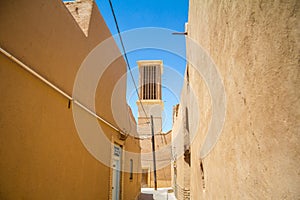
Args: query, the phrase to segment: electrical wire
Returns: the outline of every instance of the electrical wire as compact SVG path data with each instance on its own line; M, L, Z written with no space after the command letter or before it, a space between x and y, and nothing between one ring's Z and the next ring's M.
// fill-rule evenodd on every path
M146 121L145 125L146 124L150 125L149 117L148 116L146 112L142 102L141 99L140 95L138 91L137 85L134 79L131 69L128 59L125 47L121 34L117 19L115 14L113 6L111 0L108 0L109 2L112 13L116 27L118 34L119 38L122 48L126 64L128 69L130 73L130 75L134 85L136 93L137 93L138 99L139 102L145 115ZM143 140L146 138L134 137L136 139ZM163 138L162 134L159 134L161 138L163 144ZM152 136L148 138L150 139Z
M121 34L117 20L114 10L111 0L108 0L109 2L112 13L116 27L118 34L119 38L122 48L126 64L130 73L130 75L134 85L136 93L137 93L139 104L140 102L143 111L145 115L148 126L150 123L149 119L142 102L138 90L137 85L134 79L131 69L128 59L126 51Z

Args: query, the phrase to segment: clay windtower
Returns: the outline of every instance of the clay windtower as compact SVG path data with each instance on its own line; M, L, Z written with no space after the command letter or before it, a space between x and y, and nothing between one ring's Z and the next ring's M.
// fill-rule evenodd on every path
M138 111L138 132L141 137L150 137L151 133L150 124L149 125L151 115L153 116L154 126L154 133L157 134L161 133L162 125L162 116L163 106L161 84L161 77L163 70L163 65L162 61L158 60L148 60L146 61L139 61L137 62L139 69L139 96L141 99L141 103L139 100L137 101ZM148 114L145 117L145 111Z

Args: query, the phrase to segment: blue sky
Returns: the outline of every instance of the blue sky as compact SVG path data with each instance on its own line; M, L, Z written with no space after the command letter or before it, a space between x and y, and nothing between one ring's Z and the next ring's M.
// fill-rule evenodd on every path
M175 32L184 32L185 23L188 21L188 0L117 0L111 0L113 5L119 26L121 32L138 28L151 27L155 27L171 29ZM164 64L164 71L162 79L163 88L162 95L165 107L163 118L163 131L166 132L172 128L172 106L179 103L179 99L183 80L183 76L186 64L185 59L166 51L155 49L140 49L142 50L133 51L128 53L128 57L132 72L135 78L135 82L138 83L138 73L136 61L141 60L163 60ZM96 0L96 3L104 19L112 34L117 34L117 31L109 4L109 0ZM136 102L138 98L135 92L133 83L128 75L127 88L127 101L133 111L134 116L137 117L137 111ZM170 37L178 37L178 44L185 50L185 43L184 36L172 35L170 33ZM124 42L125 48L126 50L126 42Z

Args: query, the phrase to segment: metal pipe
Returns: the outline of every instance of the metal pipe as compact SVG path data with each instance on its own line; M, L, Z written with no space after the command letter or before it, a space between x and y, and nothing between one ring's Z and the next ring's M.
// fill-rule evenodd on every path
M30 68L22 62L6 51L0 47L0 51L5 55L18 64L27 71L38 78L52 88L56 91L58 92L70 100L72 100L72 97L66 93L50 82L46 79Z
M105 120L101 117L97 115L97 114L90 110L78 101L77 100L73 100L73 102L83 109L90 114L96 118L103 122L109 126L113 129L119 132L123 133L123 132L114 126L109 122Z
M101 121L113 129L124 135L126 135L126 133L125 133L116 127L106 120L99 116L94 112L89 109L78 101L74 99L69 95L65 92L53 84L45 78L29 67L25 64L9 53L0 47L0 52L7 56L9 58L13 61L18 64L27 71L39 79L47 85L49 86L57 92L59 93L68 99L72 101L83 109L87 112Z

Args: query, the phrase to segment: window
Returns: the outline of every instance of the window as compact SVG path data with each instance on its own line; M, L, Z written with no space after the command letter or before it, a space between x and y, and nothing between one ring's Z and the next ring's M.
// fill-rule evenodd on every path
M133 159L130 159L130 180L133 180Z
M143 66L143 72L142 78L143 76L142 85L142 99L158 99L160 95L159 95L158 91L159 83L159 78L160 74L158 70L157 66L153 65L155 66L150 65L152 66Z
M189 149L187 149L186 151L185 149L184 156L184 160L190 167L191 165L191 153Z
M188 109L186 106L185 111L185 127L188 132L189 132L189 119L188 116L189 118L188 113Z
M189 67L187 66L186 74L187 80L187 84L189 84Z
M202 189L205 190L205 183L204 174L204 170L202 160L200 160L200 167L202 179Z

